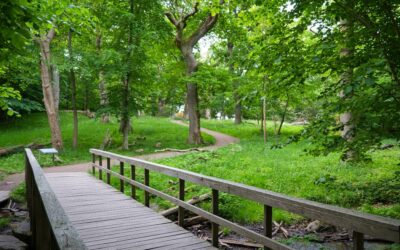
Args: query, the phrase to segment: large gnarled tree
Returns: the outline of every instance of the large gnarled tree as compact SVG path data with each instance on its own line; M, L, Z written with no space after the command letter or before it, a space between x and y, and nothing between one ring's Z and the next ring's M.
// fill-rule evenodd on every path
M206 17L194 31L189 35L185 35L185 30L188 20L199 12L199 3L196 2L191 12L180 17L170 12L165 13L166 16L176 29L176 34L175 39L176 45L181 52L186 68L186 72L187 76L190 76L197 70L198 64L194 55L193 50L194 47L200 39L206 35L215 25L218 18L218 14L208 13ZM193 144L202 144L202 139L200 129L200 115L199 108L198 87L196 82L188 82L187 85L186 102L189 119L189 132L188 143Z

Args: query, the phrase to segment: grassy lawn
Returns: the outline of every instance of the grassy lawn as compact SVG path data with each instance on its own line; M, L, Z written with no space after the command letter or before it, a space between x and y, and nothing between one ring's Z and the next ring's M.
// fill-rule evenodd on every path
M107 130L112 134L112 142L111 147L107 150L131 156L152 153L157 149L156 144L161 143L161 148L175 148L182 149L192 147L186 141L188 129L182 126L171 123L167 118L137 117L132 117L133 132L130 136L130 143L135 143L135 145L131 146L129 151L124 151L119 148L122 141L122 137L118 131L119 125L117 119L112 119L110 123L105 124L96 119L90 119L82 115L79 116L79 144L76 150L71 149L73 128L72 121L72 113L68 112L60 112L60 121L65 149L59 156L64 161L57 165L64 165L72 163L90 161L91 157L88 151L91 148L98 148L102 143ZM50 138L47 117L45 113L35 113L0 123L0 148L32 143L50 143ZM22 153L18 153L7 157L0 157L0 180L2 180L6 175L22 171L24 167L24 158ZM52 166L51 156L44 156L35 151L42 166ZM208 135L203 135L207 145L215 142L214 138ZM141 152L135 152L140 149L144 150Z
M159 163L207 175L226 179L290 195L320 202L358 209L367 212L400 219L400 195L399 148L371 152L373 162L355 165L340 162L338 153L327 156L313 157L303 152L307 145L305 141L287 146L281 149L270 149L275 142L272 129L268 132L270 136L269 141L265 146L260 135L259 128L256 124L248 123L241 125L233 125L231 121L203 121L201 126L241 138L241 142L212 152L195 153L173 158L158 160ZM261 205L226 194L221 195L221 212L226 217L242 223L253 223L260 222L263 214ZM151 172L150 185L169 194L177 195L178 191L177 180L172 178ZM301 217L275 209L273 218L278 221L293 222ZM210 193L209 189L194 185L188 185L186 189L188 199L197 194ZM282 141L292 134L299 131L302 127L286 125L283 129ZM155 197L154 200L159 207L166 208L169 203ZM118 186L118 182L114 179L114 185ZM209 203L202 206L208 207ZM274 126L269 124L270 129Z

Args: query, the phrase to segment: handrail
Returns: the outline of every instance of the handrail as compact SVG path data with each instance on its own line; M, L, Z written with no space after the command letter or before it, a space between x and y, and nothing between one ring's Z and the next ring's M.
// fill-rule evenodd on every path
M69 220L64 210L56 197L44 175L43 171L32 152L29 148L25 148L25 171L26 189L27 203L29 212L32 235L32 247L35 249L69 249L73 250L78 249L87 249L79 235Z
M163 165L121 155L100 150L94 149L89 149L93 156L93 170L99 167L99 178L104 170L107 174L107 183L112 174L121 180L121 191L123 191L123 182L127 182L133 186L143 189L147 195L147 201L144 202L148 204L148 192L166 199L183 208L202 216L214 223L228 227L240 234L257 241L264 245L273 249L287 249L287 246L281 244L271 239L272 219L272 206L313 219L317 219L332 225L344 227L354 231L353 236L356 249L362 249L363 236L364 234L376 237L385 240L396 242L400 242L400 220L393 219L364 213L353 210L306 200L289 196L266 190L218 178L203 175L185 170L178 169ZM264 235L257 234L245 228L217 216L218 212L218 191L236 195L246 199L258 202L264 205L264 222L265 230ZM212 214L188 203L183 201L184 193L184 182L187 181L211 188L213 191L213 205L216 209ZM148 175L148 171L155 171L173 177L179 178L180 182L180 195L179 199L171 196L149 187ZM136 167L140 167L145 169L145 180L147 176L147 183L143 184L136 181L133 173L131 180L127 177L123 176L123 171L124 163L131 165L133 172ZM120 174L116 173L110 170L110 158L120 162ZM102 167L102 157L107 158L107 167ZM95 164L95 157L99 156L99 165Z

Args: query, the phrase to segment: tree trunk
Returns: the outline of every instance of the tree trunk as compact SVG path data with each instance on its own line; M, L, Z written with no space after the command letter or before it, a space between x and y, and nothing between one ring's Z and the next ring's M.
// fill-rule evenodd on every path
M193 11L185 15L178 20L177 21L176 16L171 13L164 13L168 19L176 28L176 34L175 41L182 54L186 67L186 73L189 77L193 72L197 70L197 63L193 53L193 49L197 42L209 32L215 25L218 18L218 14L213 15L210 11L207 16L193 32L188 36L184 36L184 31L187 26L187 22L189 18L197 14L199 4L197 1L194 6ZM200 129L200 121L199 102L197 88L197 83L187 83L187 91L186 100L189 119L189 132L188 143L193 144L202 144L202 139ZM219 3L222 4L223 0Z
M107 106L108 104L108 97L106 89L105 79L103 69L100 69L98 74L99 80L99 85L100 103L100 107L103 108ZM102 36L98 31L98 33L96 37L96 44L97 52L100 56L101 51L102 37ZM109 118L109 114L107 113L103 113L101 116L101 121L104 123L108 123L110 119Z
M199 108L198 91L198 87L196 83L187 83L187 93L186 98L187 110L189 121L189 129L188 144L194 144L198 145L203 143L200 130L200 115ZM181 49L184 59L186 67L186 75L191 76L197 69L197 63L192 50L194 49L190 46L183 46Z
M282 114L280 123L279 127L277 131L277 135L280 135L281 134L281 130L286 116L289 103L289 95L287 95L287 98L283 114Z
M131 131L130 116L129 107L129 90L130 92L129 85L129 81L130 80L126 79L124 81L122 95L121 119L120 130L123 136L122 149L127 150L129 149L129 135Z
M58 113L59 107L60 86L60 75L56 65L53 64L51 67L52 73L52 79L54 102L56 112Z
M206 108L205 111L205 118L209 120L211 119L211 115L212 113L210 108Z
M53 91L50 76L50 70L48 66L50 62L50 44L55 34L55 30L52 28L46 36L36 40L38 42L40 49L40 66L41 78L43 94L43 99L46 111L48 118L49 125L51 132L51 141L53 147L59 150L63 150L63 144L61 132L58 120L58 113L55 104Z
M70 28L68 35L68 48L70 63L71 63L69 73L69 80L71 88L71 102L73 113L73 141L72 145L73 149L76 149L78 144L78 117L76 103L76 80L75 73L73 67L74 67L74 63L72 47L72 31Z
M341 133L343 139L350 143L353 141L354 135L354 130L355 126L353 114L349 111L340 114L340 122L343 126ZM345 38L344 45L340 52L340 56L345 60L352 56L351 48L347 47L349 43L350 35L351 31L349 30L351 24L349 24L347 20L341 20L341 31L345 34ZM352 68L350 64L347 69L341 76L341 82L344 90L347 84L351 84L352 78ZM350 161L354 160L358 158L358 153L354 149L348 148L344 155L343 154L342 159L346 161ZM344 100L351 97L351 93L345 94L343 90L339 94L340 98Z
M132 71L131 67L132 61L131 57L132 57L133 33L133 28L132 21L130 21L129 26L128 43L126 57L126 61L128 65L126 75L124 76L122 88L122 94L121 121L120 130L123 136L122 149L127 150L129 149L129 135L132 129L131 127L130 112L129 104L130 102L130 86L132 78ZM134 4L133 0L130 0L130 12L135 16L134 8Z
M234 124L241 124L242 122L242 109L241 100L240 96L238 92L239 84L237 80L233 80L233 98L235 102L235 115ZM228 41L227 46L227 50L229 58L230 58L229 69L232 75L235 75L235 72L233 58L233 50L234 46L232 42Z
M264 96L263 101L263 122L262 120L263 126L263 133L264 143L268 142L267 141L267 137L266 124L266 96Z

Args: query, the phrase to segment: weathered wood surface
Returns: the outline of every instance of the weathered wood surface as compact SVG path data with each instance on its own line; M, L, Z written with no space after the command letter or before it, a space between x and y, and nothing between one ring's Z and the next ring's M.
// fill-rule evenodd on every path
M114 159L127 164L164 174L173 177L204 186L223 192L239 196L246 199L252 200L271 207L279 208L313 219L317 219L336 226L342 227L382 239L400 243L400 220L392 219L384 217L363 213L349 209L328 205L293 197L262 189L213 177L206 176L192 172L171 167L142 160L95 149L91 149L90 152L96 155ZM204 211L192 211L199 209L195 207L174 199L156 190L151 190L137 183L131 182L127 179L126 182L166 199L170 200L174 203L208 219L215 218L213 215L205 214Z
M47 173L46 177L57 198L88 249L191 249L212 249L211 244L203 240L199 239L195 236L154 211L102 182L85 173Z
M30 219L32 234L32 247L36 249L87 249L81 240L81 239L65 212L58 199L54 193L39 164L30 149L25 149L26 157L25 175L27 188L27 200L29 212L31 220Z

